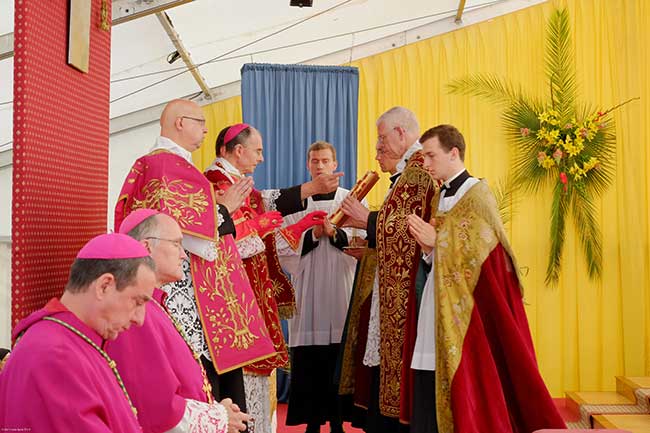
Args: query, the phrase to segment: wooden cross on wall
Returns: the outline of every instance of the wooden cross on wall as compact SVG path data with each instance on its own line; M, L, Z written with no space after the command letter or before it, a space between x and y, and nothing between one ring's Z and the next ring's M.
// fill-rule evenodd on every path
M69 16L68 39L68 64L84 73L88 73L89 69L90 37L90 25L92 4L92 0L69 0Z

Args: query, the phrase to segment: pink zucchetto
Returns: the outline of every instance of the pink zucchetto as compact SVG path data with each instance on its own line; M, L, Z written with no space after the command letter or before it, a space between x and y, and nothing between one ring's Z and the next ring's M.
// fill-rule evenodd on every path
M224 137L224 143L228 143L234 138L242 131L247 128L251 128L249 127L251 126L245 123L240 123L238 124L232 125L227 131Z
M84 245L77 255L76 259L101 259L105 260L118 259L140 258L149 256L149 252L141 243L127 235L119 233L111 233L97 236L93 238Z
M122 222L118 229L118 233L127 234L137 226L145 220L152 216L160 214L160 212L156 210L150 209L138 209L129 214Z

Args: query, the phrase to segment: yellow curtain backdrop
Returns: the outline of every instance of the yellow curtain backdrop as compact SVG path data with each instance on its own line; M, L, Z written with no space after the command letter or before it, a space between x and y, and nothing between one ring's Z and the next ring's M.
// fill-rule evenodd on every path
M200 148L192 154L195 165L202 171L211 164L215 158L215 145L216 139L221 129L226 126L242 122L241 96L237 96L218 102L203 107L203 112L206 119L206 124L208 131Z
M508 227L513 248L525 273L523 280L528 315L541 371L551 392L557 397L570 390L614 390L616 375L650 375L650 335L648 328L650 315L649 188L650 153L647 149L650 141L650 58L645 51L650 45L650 8L645 0L557 0L351 63L360 69L358 174L379 167L374 160L375 120L385 110L396 105L408 106L417 114L423 130L441 123L453 123L464 133L468 146L466 162L471 174L486 178L493 186L507 174L510 152L502 134L498 108L480 100L448 95L444 86L451 79L473 73L494 73L521 84L526 91L541 97L548 97L548 90L543 69L545 23L555 7L567 7L571 15L580 97L600 108L608 108L631 97L641 96L641 100L625 107L616 113L618 145L616 180L599 204L604 256L603 281L591 282L587 277L582 254L573 227L569 227L564 253L563 272L558 288L548 288L543 285L549 245L549 213L550 191L540 195L521 197ZM238 121L235 97L206 109L206 116L219 125ZM381 204L388 184L386 176L369 197L370 204ZM202 151L213 153L213 137Z

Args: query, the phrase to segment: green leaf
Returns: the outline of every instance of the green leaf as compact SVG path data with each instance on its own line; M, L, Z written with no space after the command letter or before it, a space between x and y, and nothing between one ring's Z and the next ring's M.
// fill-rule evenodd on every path
M563 247L565 239L566 217L568 211L569 199L568 193L564 191L564 185L558 181L555 185L553 192L553 199L551 207L551 224L550 231L551 243L545 281L547 285L557 285L561 269L561 262Z
M519 189L523 192L536 193L548 186L552 180L557 179L557 169L546 170L538 164L537 155L543 148L542 142L535 135L540 126L537 116L542 110L540 102L519 100L503 112L504 127L506 136L513 146L513 156L511 161L512 173L512 182L515 189ZM523 136L521 131L522 125L530 130L528 136Z
M592 198L585 189L575 188L575 192L572 196L572 204L574 221L575 225L585 257L588 272L590 279L600 279L602 270L602 244L598 221L596 216L597 212Z
M577 86L574 68L574 55L571 37L570 17L566 8L554 12L549 21L546 40L545 61L546 74L549 80L551 99L554 109L560 113L560 117L565 124L574 116Z
M510 175L505 178L500 180L493 190L499 214L504 225L508 224L511 220L511 218L518 203L518 198L515 193L515 189Z
M510 103L521 98L521 90L493 75L487 74L477 74L453 80L446 85L447 91L453 94L475 96L480 97L489 101L501 104L505 104Z

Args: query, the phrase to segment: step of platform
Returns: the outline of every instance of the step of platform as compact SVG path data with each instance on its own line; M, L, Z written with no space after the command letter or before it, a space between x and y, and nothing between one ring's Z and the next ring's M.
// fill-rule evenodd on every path
M579 391L566 393L566 407L576 426L588 427L592 425L592 416L605 414L630 415L650 415L650 408L648 400L650 396L650 377L632 377L618 376L616 380L616 391L596 392Z
M617 392L632 400L636 400L635 393L636 389L650 389L650 377L642 377L620 376L616 376L616 388Z
M617 415L606 414L602 415L595 415L593 418L594 424L593 429L619 429L628 430L633 433L650 433L650 414L644 415Z
M567 407L571 413L577 419L580 415L580 406L586 405L595 406L624 405L636 405L636 397L631 399L626 396L630 394L623 394L615 391L605 392L588 392L580 391L578 392L567 392Z

